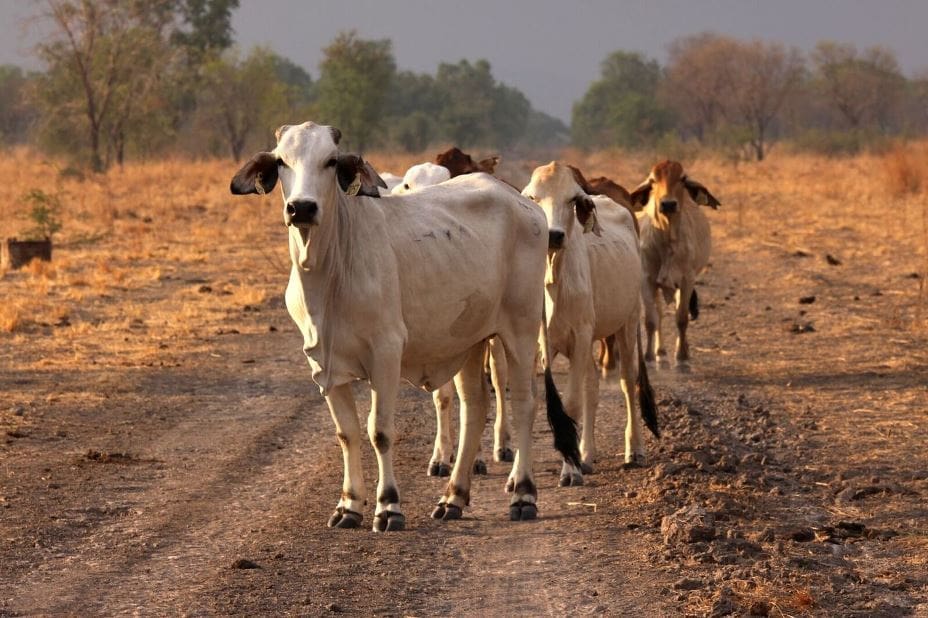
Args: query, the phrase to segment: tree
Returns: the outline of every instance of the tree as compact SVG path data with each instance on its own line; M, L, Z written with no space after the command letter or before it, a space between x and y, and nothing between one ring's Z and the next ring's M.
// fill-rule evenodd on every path
M149 2L121 2L117 0L47 0L46 17L54 30L50 38L37 46L38 55L48 64L48 71L38 99L46 116L59 123L69 122L82 124L86 136L90 166L95 171L101 171L107 166L104 157L107 139L115 140L121 153L120 140L124 140L126 122L135 111L137 102L143 100L163 69L168 52L164 45L167 30L174 17L173 0L156 0ZM73 132L76 126L64 130Z
M239 58L235 52L227 52L224 56L207 62L202 71L203 80L197 105L198 124L202 131L222 143L234 161L240 160L248 142L262 134L268 135L272 128L281 124L286 120L288 109L288 85L279 79L276 69L281 65L281 59L266 48L255 48L246 58Z
M488 61L481 59L473 63L467 60L462 60L455 64L441 63L436 73L435 86L439 98L438 123L439 136L461 147L490 146L513 143L524 134L531 106L523 94L519 91L495 80Z
M32 78L24 73L20 67L9 65L0 65L0 144L9 144L22 142L25 138L28 129L34 120L35 113L26 101L27 92Z
M660 86L660 97L673 112L681 129L703 142L718 129L724 118L735 69L734 63L739 51L739 42L732 38L711 33L704 33L681 38L670 43L665 77Z
M787 49L779 43L768 43L758 40L740 44L734 63L727 115L748 132L750 144L758 161L763 160L769 147L770 129L787 99L795 90L802 78L804 67L801 55L794 49Z
M875 126L884 132L890 126L894 109L900 102L905 89L905 80L901 75L895 55L891 51L878 47L871 47L860 54L853 44L842 44L830 41L822 41L817 45L812 57L818 86L823 95L838 112L849 127L856 130Z
M172 42L186 48L191 64L196 65L203 63L208 56L220 54L233 44L233 30L231 24L232 11L239 7L239 0L177 0L177 10L183 26L176 28L172 35Z
M362 150L381 137L383 113L389 87L396 71L390 40L361 40L355 31L340 33L324 50L324 58L320 66L320 75L317 85L318 98L317 105L322 122L341 128L345 143Z
M573 143L588 148L620 145L633 147L642 145L664 133L670 126L670 115L657 99L657 87L661 77L659 64L637 53L618 51L613 53L602 62L600 79L592 83L582 98L573 107L571 131Z

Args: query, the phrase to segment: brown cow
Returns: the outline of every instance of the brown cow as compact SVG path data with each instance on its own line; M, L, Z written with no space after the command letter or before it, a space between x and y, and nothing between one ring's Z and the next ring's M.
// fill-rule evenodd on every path
M690 314L695 319L698 314L698 303L694 287L696 276L707 266L711 244L709 222L700 205L717 209L721 203L703 185L687 177L680 163L667 160L654 166L646 180L631 193L631 202L644 208L646 215L642 220L641 239L641 255L644 274L642 289L647 336L646 359L653 362L656 355L665 355L660 334L660 313L658 302L662 292L667 305L675 298L678 335L675 356L677 361L684 362L689 359L689 348L686 335Z
M457 147L453 147L443 152L438 154L435 159L435 163L448 169L452 178L469 173L484 172L492 175L501 158L495 155L475 162L471 156L463 152Z

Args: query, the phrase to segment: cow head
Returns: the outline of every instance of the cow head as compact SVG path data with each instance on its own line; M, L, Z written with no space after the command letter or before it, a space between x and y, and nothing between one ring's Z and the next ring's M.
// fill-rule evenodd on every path
M521 193L541 206L547 219L549 230L549 252L557 252L564 248L575 231L577 222L583 232L592 232L597 235L602 234L596 217L595 204L584 189L586 183L579 171L572 167L555 162L536 168L529 183Z
M396 185L391 192L393 195L400 195L449 180L451 176L449 170L443 166L427 162L420 164L414 165L407 170L401 182Z
M300 267L310 268L309 247L316 230L333 218L339 191L352 195L377 195L377 186L386 186L373 169L358 155L340 153L337 148L342 134L337 128L307 123L295 126L284 125L276 131L277 144L273 151L256 153L236 174L231 181L231 192L236 195L263 194L272 190L279 180L284 204L283 212L284 222L291 230L291 238L296 231L301 242Z
M682 164L669 160L657 164L652 169L647 179L630 194L630 201L635 208L645 208L651 217L660 222L666 223L673 219L686 204L693 203L717 209L721 203L703 185L689 178L684 174Z
M463 152L458 147L452 147L446 151L435 156L435 163L448 169L452 178L460 175L472 173L482 172L493 174L500 160L500 156L494 156L475 162L471 156Z

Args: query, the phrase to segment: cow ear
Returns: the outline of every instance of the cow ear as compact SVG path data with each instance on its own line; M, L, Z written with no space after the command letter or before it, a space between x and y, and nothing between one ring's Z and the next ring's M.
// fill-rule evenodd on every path
M374 169L358 155L349 153L339 155L336 160L336 174L340 188L348 195L361 195L373 197L381 197L377 187L386 187L386 183L382 180Z
M360 173L363 162L359 155L347 153L349 154L338 154L336 161L336 175L339 186L347 195L356 195L361 186L360 177Z
M692 198L697 204L707 206L717 210L720 205L718 199L713 196L704 185L688 178L684 176L683 181L684 185Z
M235 195L262 194L270 192L276 184L278 179L278 159L274 154L267 152L261 152L252 157L235 175L230 184L231 193Z
M336 145L338 145L341 139L342 135L341 131L335 127L329 127L331 134L333 140Z
M583 227L584 234L592 231L596 236L601 236L601 228L598 221L595 204L591 198L585 194L579 194L573 200L576 215L578 220Z
M493 174L495 170L501 159L497 154L493 156L489 157L482 160L477 163L477 167L482 171L489 174Z
M650 198L651 186L650 180L643 183L631 192L629 199L633 207L640 209L647 205Z
M275 132L275 138L279 143L281 135L288 130L291 126L292 125L281 125Z
M367 161L363 161L363 166L361 172L362 180L362 184L373 187L375 192L378 187L383 188L387 188L386 182L382 179L374 168ZM379 191L377 195L379 196Z
M580 170L576 167L572 165L568 165L569 168L576 183L580 186L583 191L589 195L595 193L592 189Z

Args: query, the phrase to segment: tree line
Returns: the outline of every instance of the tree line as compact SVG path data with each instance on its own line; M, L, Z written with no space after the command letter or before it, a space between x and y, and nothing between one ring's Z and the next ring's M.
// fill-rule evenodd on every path
M708 33L678 39L671 44L665 67L639 53L615 51L602 62L600 75L574 105L570 126L534 108L521 91L497 80L487 60L441 63L433 75L397 69L390 40L365 40L353 32L341 32L326 46L316 79L298 63L259 46L245 53L235 46L231 18L239 0L45 0L42 15L49 35L35 47L45 69L31 74L12 66L0 66L0 144L33 143L48 152L65 155L98 171L127 159L179 154L240 158L250 150L269 146L273 127L305 117L341 127L348 147L360 150L379 147L417 152L439 142L468 147L532 150L571 143L582 148L641 147L688 142L719 148L747 148L754 159L763 159L772 143L786 138L801 146L835 152L856 150L888 137L924 135L928 130L928 79L904 77L892 52L878 47L860 50L849 44L822 41L808 57L778 43L744 40Z
M573 108L571 133L574 144L587 148L618 146L631 147L679 140L720 148L745 147L753 159L762 160L775 140L789 140L799 147L830 153L853 152L891 138L924 136L928 131L928 77L908 78L902 74L893 51L879 47L858 50L855 45L822 40L808 56L778 43L758 40L745 41L711 32L676 39L670 46L666 67L637 53L618 51L603 60L600 76Z

